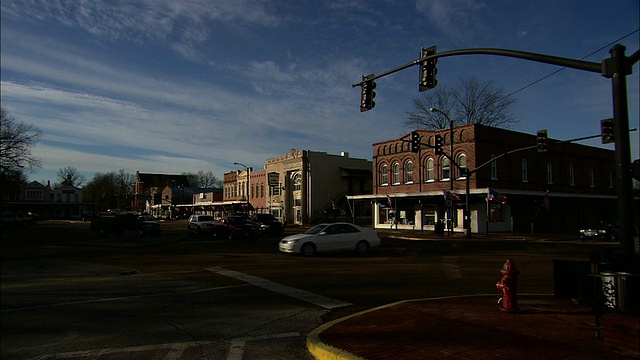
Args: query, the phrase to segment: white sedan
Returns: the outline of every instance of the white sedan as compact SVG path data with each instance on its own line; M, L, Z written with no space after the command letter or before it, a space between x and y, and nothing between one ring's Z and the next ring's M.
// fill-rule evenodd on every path
M376 247L380 245L381 241L376 230L365 229L356 225L348 223L324 223L316 226L304 233L288 236L282 239L279 245L280 252L291 253L300 253L306 256L313 256L316 252L331 251L354 251L359 254L364 254L368 252L371 247Z

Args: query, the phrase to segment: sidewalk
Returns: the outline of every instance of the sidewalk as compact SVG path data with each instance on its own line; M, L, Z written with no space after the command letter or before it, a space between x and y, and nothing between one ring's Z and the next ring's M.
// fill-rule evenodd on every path
M506 313L500 310L497 303L498 294L414 300L400 302L362 312L324 324L309 334L306 346L316 359L497 359L505 358L514 359L638 359L638 345L637 325L635 329L635 343L629 346L630 350L623 350L608 338L607 316L603 327L605 339L596 339L595 334L595 317L591 307L577 304L569 299L554 298L550 295L519 295L518 301L519 313ZM629 315L628 320L637 324L639 316Z

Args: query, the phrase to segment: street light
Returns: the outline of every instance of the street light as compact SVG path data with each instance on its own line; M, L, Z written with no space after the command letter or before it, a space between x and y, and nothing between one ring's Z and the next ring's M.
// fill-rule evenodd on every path
M246 172L246 190L247 210L247 215L249 212L249 203L250 205L249 196L249 186L250 188L249 179L250 179L249 175L249 167L241 163L235 162L234 161L234 165L239 165L244 167Z
M453 139L454 135L453 126L453 121L448 115L448 114L434 107L430 107L428 111L440 113L445 116L445 118L449 121L450 137L450 152L449 156L450 164L449 163L450 190L453 191L454 187L453 179L454 173L454 165L453 167L454 160L453 156L454 154ZM450 206L449 213L449 220L450 222L449 231L452 232L451 225L453 225L453 218L452 220L453 211L452 206Z

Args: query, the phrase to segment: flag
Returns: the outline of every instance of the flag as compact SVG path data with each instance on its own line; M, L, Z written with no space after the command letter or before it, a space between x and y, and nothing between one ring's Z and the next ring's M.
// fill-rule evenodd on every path
M461 198L455 193L451 191L445 190L443 190L443 193L445 197L445 199L449 198L450 199L453 201L457 202L461 201Z
M500 203L501 204L507 204L507 197L490 188L488 190L487 199L490 201L495 201Z
M390 208L394 207L392 205L392 201L391 197L387 194L387 201Z
M548 192L547 192L544 197L542 201L541 206L547 210L548 211L550 211L550 200L548 196Z

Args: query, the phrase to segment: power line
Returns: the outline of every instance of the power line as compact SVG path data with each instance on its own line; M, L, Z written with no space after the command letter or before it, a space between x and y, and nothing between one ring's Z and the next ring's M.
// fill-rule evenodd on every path
M528 88L566 69L566 67L563 67L537 80L514 91L498 100L496 101L500 101ZM628 34L621 37L596 50L579 59L582 60L594 54L599 52L604 49L609 47L618 42L640 31L640 29L636 29Z

